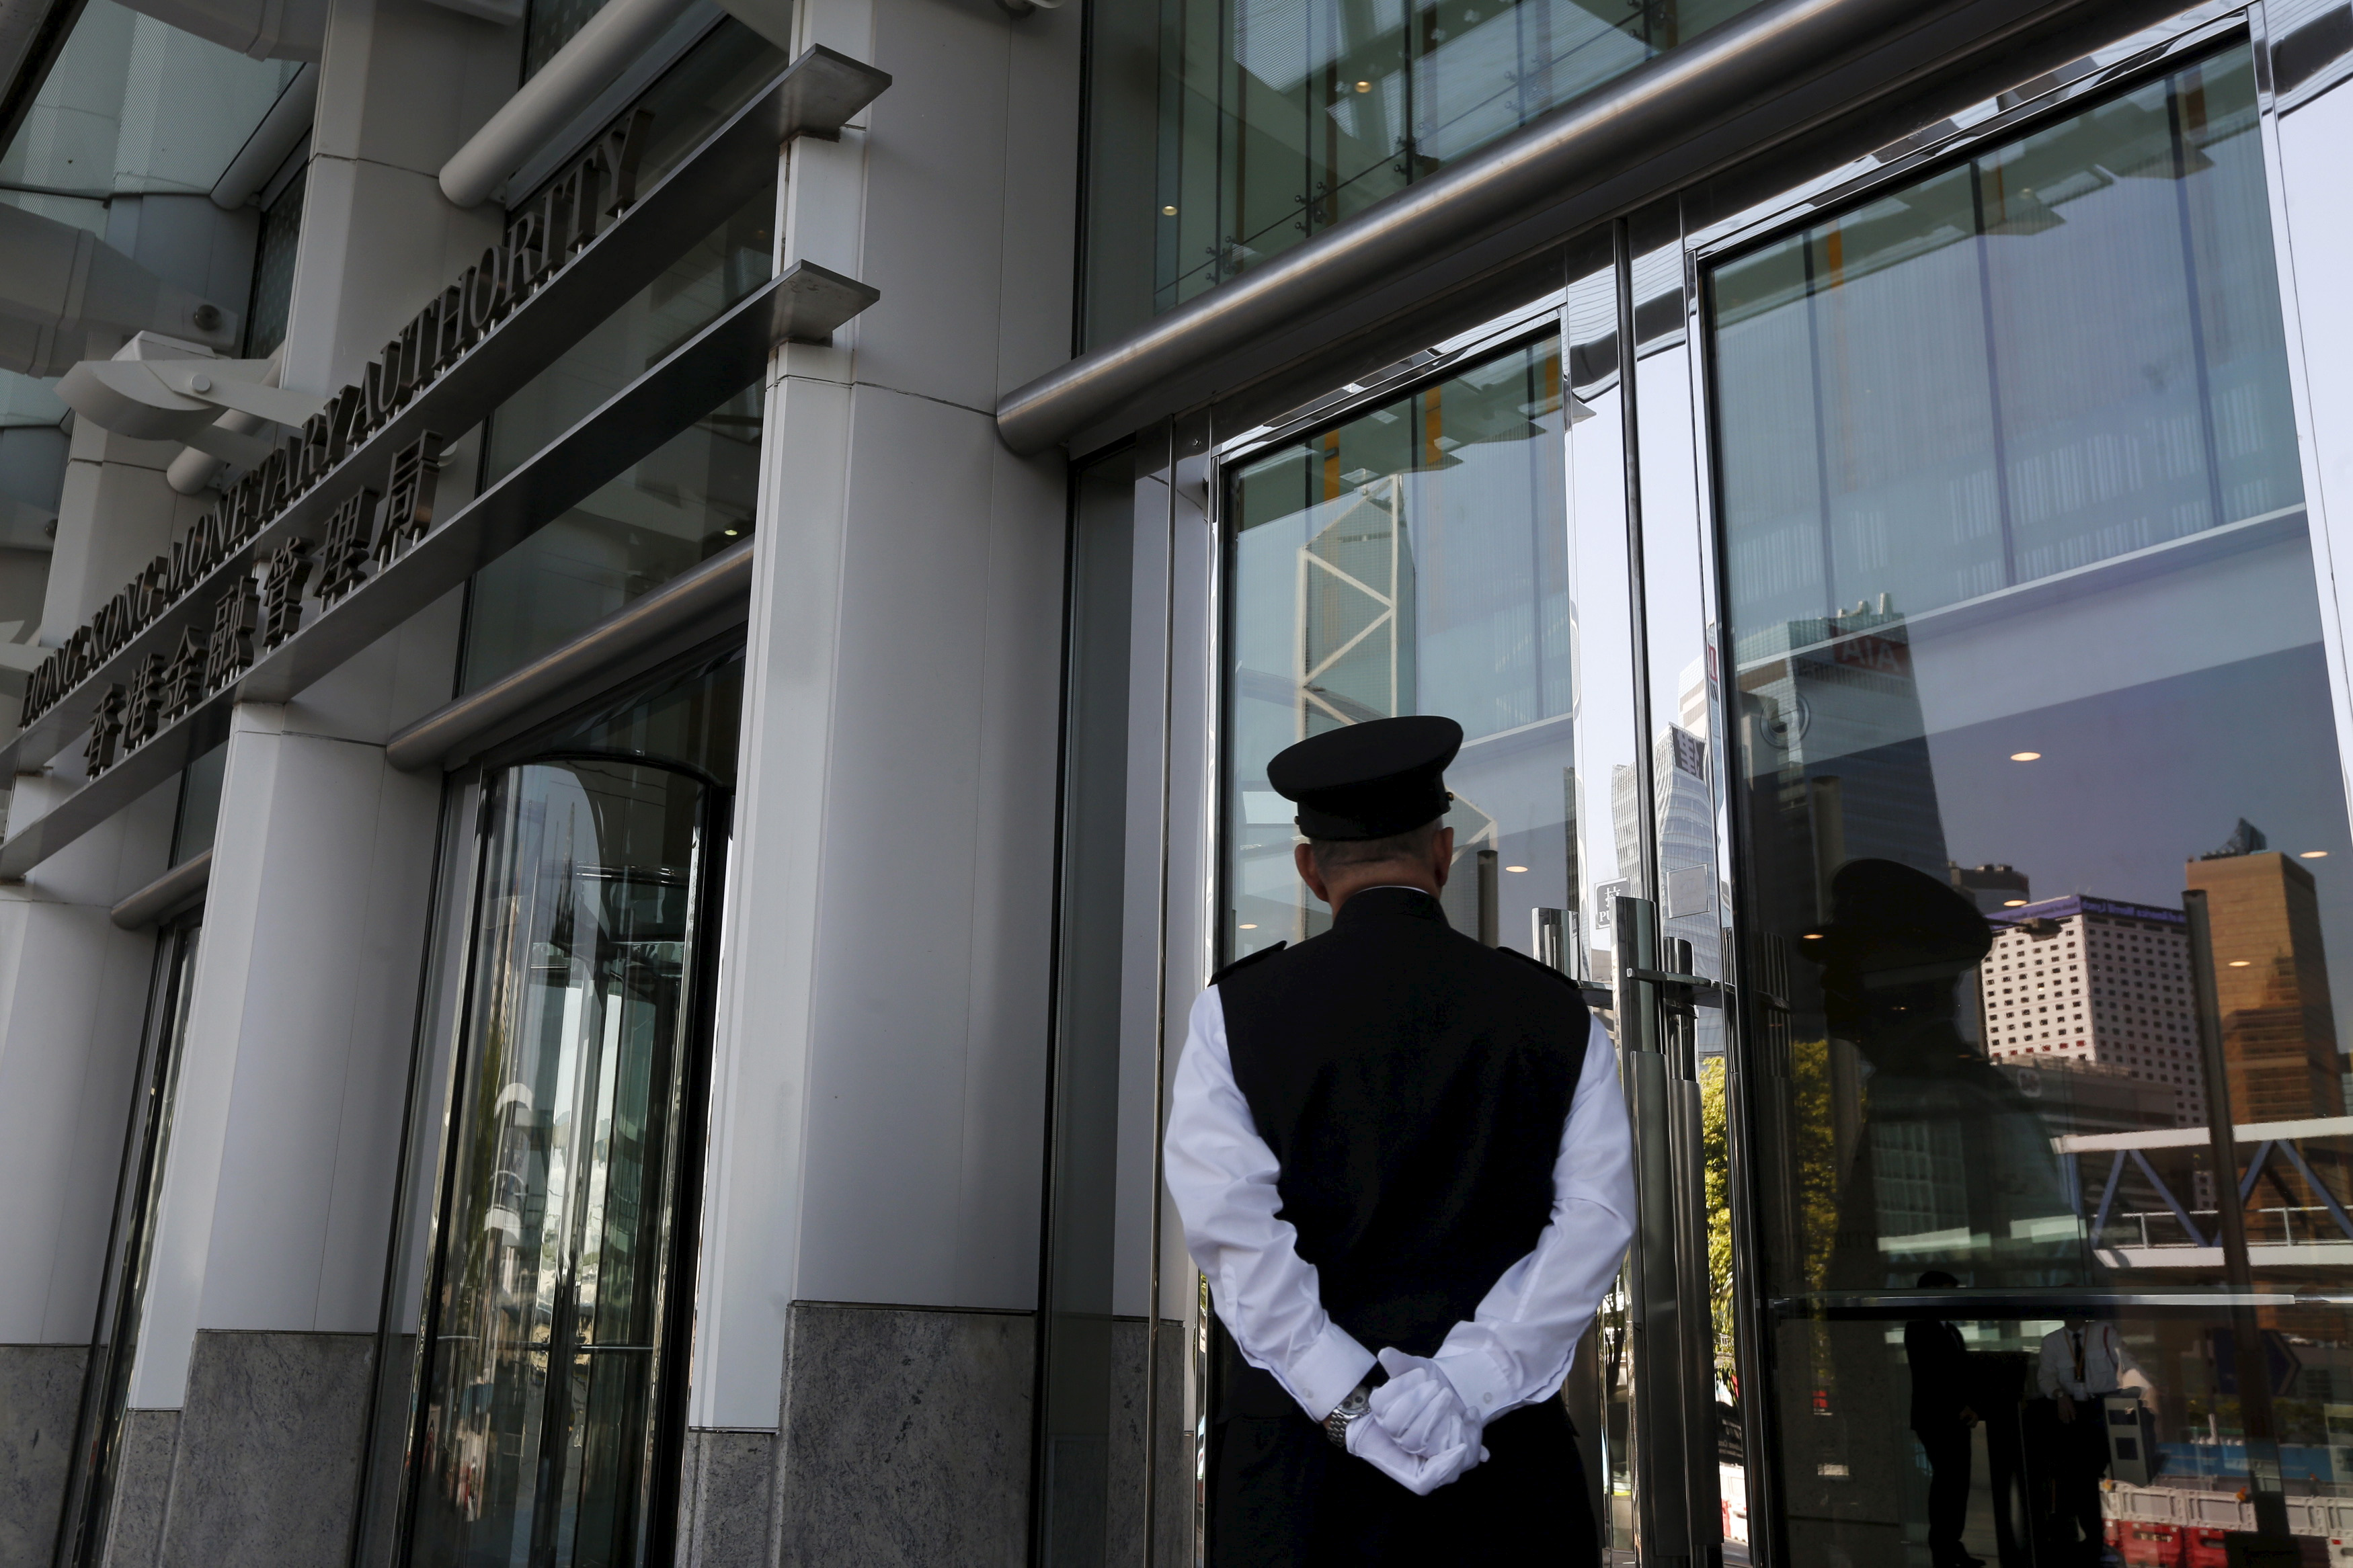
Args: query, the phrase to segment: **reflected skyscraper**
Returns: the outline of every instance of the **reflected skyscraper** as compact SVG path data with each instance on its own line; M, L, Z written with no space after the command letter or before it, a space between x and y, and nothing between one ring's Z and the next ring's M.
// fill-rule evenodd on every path
M2026 874L2007 864L1986 864L1968 868L1948 863L1948 879L1952 886L1972 899L1981 912L1992 917L2031 902L2031 880Z

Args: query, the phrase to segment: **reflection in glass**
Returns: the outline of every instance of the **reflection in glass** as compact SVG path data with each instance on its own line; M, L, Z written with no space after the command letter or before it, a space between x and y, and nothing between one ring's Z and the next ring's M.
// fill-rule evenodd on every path
M740 392L478 573L471 585L460 689L470 691L511 672L754 531L763 401L758 386ZM483 459L484 489L506 477L773 276L774 189L771 185L681 253L661 276L503 403L489 421Z
M2327 1498L2353 1498L2353 1322L2323 1299L2353 1286L2353 1188L2335 968L2349 960L2347 816L2293 421L2250 59L2238 47L2067 114L1723 265L1709 279L1736 780L1766 1285L1780 1325L1772 1348L1788 1537L1798 1561L1880 1562L2082 1552L2081 1521L2179 1545L2194 1521L2249 1529L2274 1426L2295 1531L2341 1534ZM1966 1350L1971 1425L1921 1414L1922 1348L1952 1334ZM2241 1223L2260 1308L2222 1300ZM1948 1478L1971 1451L1967 1517L1953 1528ZM2239 1361L2237 1333L2260 1334L2266 1360ZM2214 1158L2218 1128L2232 1129L2236 1169ZM2211 910L2211 943L2192 938L2196 897ZM2200 1008L2198 976L2211 970L2218 1006Z
M191 917L160 933L148 1016L90 1352L88 1362L56 1562L63 1568L91 1568L106 1560L112 1497L143 1302L200 934L198 921Z
M461 1045L459 1107L423 1379L423 1433L408 1562L430 1565L645 1563L657 1546L660 1412L671 1373L670 1321L693 1010L698 887L706 870L708 786L681 773L615 760L526 763L494 780L473 942L473 996Z
M1662 0L1635 6L1573 0L1164 0L1156 6L1106 7L1099 26L1090 128L1093 173L1086 330L1091 342L1105 341L1296 246L1507 132L1747 9L1754 0Z
M565 643L612 614L754 532L764 391L755 385L740 393L478 572L471 584L461 685L474 690Z
M1232 483L1234 529L1228 953L1237 955L1326 930L1330 917L1293 869L1293 807L1265 783L1266 761L1296 740L1375 717L1440 713L1462 723L1467 742L1448 774L1458 861L1442 900L1452 925L1533 954L1532 912L1567 908L1573 865L1567 828L1574 767L1566 518L1559 441L1566 416L1556 340L1548 339L1487 362L1248 464Z

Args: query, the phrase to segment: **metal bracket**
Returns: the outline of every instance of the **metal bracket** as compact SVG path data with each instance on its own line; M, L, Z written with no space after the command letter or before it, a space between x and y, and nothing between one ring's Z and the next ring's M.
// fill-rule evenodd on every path
M828 342L834 331L879 300L879 289L806 260L796 260L778 276L772 300L772 323L776 341L821 344Z
M787 69L781 81L784 142L804 135L836 141L845 125L893 83L889 73L818 44L807 49Z

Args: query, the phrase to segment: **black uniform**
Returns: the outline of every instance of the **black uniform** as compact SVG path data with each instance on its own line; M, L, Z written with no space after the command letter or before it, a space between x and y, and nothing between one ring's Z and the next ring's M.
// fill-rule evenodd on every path
M1346 900L1328 934L1247 959L1217 976L1234 1079L1280 1166L1281 1216L1296 1229L1298 1255L1316 1268L1325 1311L1361 1344L1429 1356L1537 1239L1550 1217L1555 1162L1588 1044L1591 1018L1574 985L1548 968L1451 931L1435 898L1408 888L1375 888ZM1271 1376L1226 1347L1214 1399L1209 1557L1214 1568L1262 1564L1597 1561L1595 1532L1572 1429L1557 1400L1522 1408L1485 1426L1488 1460L1422 1499L1335 1447Z

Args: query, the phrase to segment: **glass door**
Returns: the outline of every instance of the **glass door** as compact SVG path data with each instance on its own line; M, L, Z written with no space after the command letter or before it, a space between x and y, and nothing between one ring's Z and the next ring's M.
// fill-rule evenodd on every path
M1758 1240L1749 1282L1766 1297L1763 1367L1781 1563L1863 1564L2124 1561L2219 1561L2224 1530L2341 1538L2353 1504L2353 1139L2337 976L2353 958L2353 867L2319 583L2302 490L2252 64L2243 46L2071 103L1704 267L1742 980L1741 1039Z
M1596 871L1592 825L1579 829L1580 802L1589 811L1594 758L1580 726L1580 604L1572 587L1567 435L1602 425L1588 400L1613 402L1614 364L1580 340L1567 364L1556 318L1547 311L1520 342L1465 354L1418 388L1371 403L1328 429L1232 456L1224 471L1229 593L1220 963L1329 929L1329 913L1299 879L1293 860L1294 807L1267 784L1268 760L1299 739L1400 714L1443 714L1462 723L1466 742L1447 774L1457 858L1440 903L1452 928L1588 978L1596 938L1589 917ZM1607 1523L1627 1472L1625 1392L1631 1380L1629 1296L1620 1290L1606 1305L1564 1389L1589 1489L1582 1511ZM1603 687L1631 688L1623 656L1623 572L1593 591L1620 606L1616 623L1601 621ZM1213 1383L1225 1352L1209 1356ZM1212 1422L1210 1467L1220 1438Z
M458 1098L427 1331L409 1563L449 1568L646 1564L667 1555L660 1482L675 1468L677 1356L685 1348L678 1297L691 1279L692 1150L699 1144L698 1071L706 1011L697 980L720 790L694 773L628 760L586 757L532 761L489 780Z

